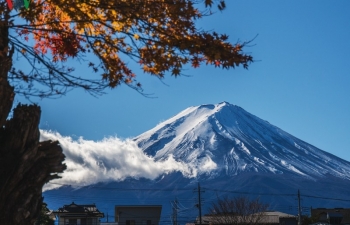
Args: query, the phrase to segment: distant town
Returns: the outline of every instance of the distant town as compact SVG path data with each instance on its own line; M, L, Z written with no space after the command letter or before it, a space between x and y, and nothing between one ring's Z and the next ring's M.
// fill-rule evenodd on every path
M47 212L47 216L52 220L54 224L61 225L160 225L164 224L181 225L270 225L345 225L350 224L350 208L315 208L310 210L310 215L293 215L277 211L261 211L248 214L249 210L254 211L258 206L252 202L245 202L243 207L239 208L242 199L233 201L218 203L220 212L208 214L200 215L192 221L188 221L184 223L179 222L176 209L175 209L170 222L163 223L161 219L162 205L116 205L114 209L114 221L109 221L108 216L99 210L97 205L93 204L78 204L74 202L63 206L56 210L51 210ZM232 211L232 203L238 207L236 211ZM103 218L105 222L102 222ZM230 205L225 203L230 203Z

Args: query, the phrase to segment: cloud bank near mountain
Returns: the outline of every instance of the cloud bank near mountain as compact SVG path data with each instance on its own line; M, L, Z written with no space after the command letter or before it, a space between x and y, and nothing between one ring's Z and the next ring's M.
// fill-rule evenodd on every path
M160 161L155 161L152 157L148 156L130 139L121 139L117 137L109 137L99 141L86 140L82 138L75 140L70 137L64 136L52 131L40 130L41 134L41 140L58 140L66 157L65 161L67 168L65 172L61 174L62 178L51 182L45 185L45 190L56 188L62 185L83 186L94 184L100 182L118 181L123 180L128 177L154 179L165 173L169 173L178 171L188 177L194 177L198 174L198 169L184 163L176 161L171 154L166 160ZM213 168L208 168L204 164L202 170Z

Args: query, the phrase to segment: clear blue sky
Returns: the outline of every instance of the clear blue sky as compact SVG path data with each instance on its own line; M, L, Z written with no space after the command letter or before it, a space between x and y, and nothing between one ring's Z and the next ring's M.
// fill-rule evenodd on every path
M80 90L76 90L59 99L32 99L42 107L41 129L58 131L61 135L77 138L81 136L85 139L97 141L110 136L116 136L124 138L136 136L152 128L160 122L171 117L187 107L225 101L234 104L303 140L323 150L350 161L350 25L350 1L274 1L226 0L227 9L197 23L201 28L228 34L232 42L250 40L257 36L250 47L245 50L252 54L256 62L250 65L249 71L242 68L231 70L224 70L211 67L204 67L197 69L190 68L185 72L191 76L175 78L169 76L161 82L156 78L139 73L138 77L147 93L153 93L154 98L146 98L128 87L119 87L106 95L96 98ZM83 73L87 73L80 64L74 65ZM17 97L16 101L25 101L21 98Z

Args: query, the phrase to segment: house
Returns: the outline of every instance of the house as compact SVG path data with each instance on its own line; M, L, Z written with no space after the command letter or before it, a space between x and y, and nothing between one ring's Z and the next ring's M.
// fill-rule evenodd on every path
M118 222L118 225L159 225L162 207L161 205L123 205L119 206L115 206L115 222Z
M53 211L53 213L58 219L58 225L100 225L100 218L104 218L104 214L98 210L95 204L89 204L79 205L72 202L71 204L67 205L65 205L57 210L58 211Z
M318 224L350 224L350 208L312 208L311 211L311 217L313 217L317 218Z
M216 215L206 215L202 217L202 224L206 225L207 224L211 225L214 224L250 224L273 225L297 225L297 217L293 215L288 214L276 211L268 211L262 213L249 215L245 216L231 215L222 215L224 216ZM197 220L195 224L199 224L199 220L197 217Z
M288 225L297 225L298 218L296 217L298 216L287 214L282 212L276 211L266 211L268 212L264 212L263 218L261 223L264 224L271 224Z

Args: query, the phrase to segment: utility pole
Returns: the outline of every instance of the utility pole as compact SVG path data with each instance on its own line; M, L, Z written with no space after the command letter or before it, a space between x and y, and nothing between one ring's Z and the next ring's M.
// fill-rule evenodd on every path
M178 225L177 216L178 218L178 202L177 197L173 203L173 225Z
M199 217L199 225L202 225L202 218L201 203L201 191L199 181L198 184L198 201Z
M300 196L300 192L298 188L298 225L301 225L301 211Z

